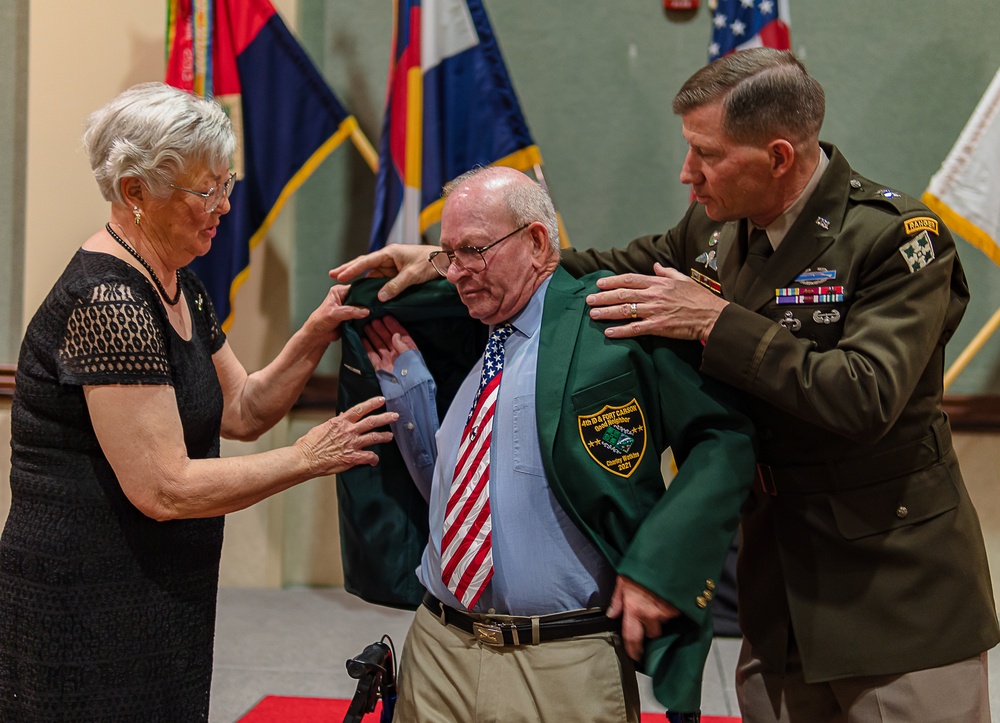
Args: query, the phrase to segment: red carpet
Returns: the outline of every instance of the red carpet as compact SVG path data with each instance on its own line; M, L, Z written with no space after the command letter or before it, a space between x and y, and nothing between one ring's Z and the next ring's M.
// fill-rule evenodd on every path
M350 700L273 696L266 696L257 705L238 721L238 723L340 723L349 709ZM740 723L740 718L710 716L702 716L702 723ZM652 713L643 713L642 723L658 723L666 720L662 714ZM380 703L374 712L364 717L365 723L377 723L380 709Z

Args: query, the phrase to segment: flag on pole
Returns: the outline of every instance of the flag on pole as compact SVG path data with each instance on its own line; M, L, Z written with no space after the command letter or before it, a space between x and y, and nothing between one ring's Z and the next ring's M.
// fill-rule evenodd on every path
M168 0L166 83L214 99L228 112L237 136L237 150L232 162L238 180L231 195L232 210L223 218L209 253L190 264L207 287L224 329L229 329L233 318L232 300L248 273L250 252L263 238L290 195L311 175L324 158L344 140L350 137L374 171L377 158L353 116L345 110L268 0Z
M985 253L992 260L1000 266L1000 162L1000 69L992 81L938 172L934 174L922 198L923 202L940 216L949 228Z
M440 193L447 182L478 165L505 165L524 171L541 165L541 155L530 134L481 0L394 0L393 48L390 62L370 246L373 251L389 243L421 243L421 234L441 217Z
M712 39L709 48L709 62L734 51L757 47L768 47L783 50L790 49L789 13L788 0L719 0L712 19L713 25Z

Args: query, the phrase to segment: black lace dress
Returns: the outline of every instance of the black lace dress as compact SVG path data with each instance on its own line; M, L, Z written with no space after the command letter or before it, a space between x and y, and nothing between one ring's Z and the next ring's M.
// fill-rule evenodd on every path
M196 721L208 719L218 578L224 518L157 522L140 513L126 498L94 435L83 392L83 385L130 384L174 386L190 458L218 457L223 399L211 356L225 341L204 287L193 274L183 269L180 276L195 328L190 342L180 338L169 323L155 290L135 268L108 254L80 251L76 254L28 326L20 352L12 411L12 507L0 541L0 721Z

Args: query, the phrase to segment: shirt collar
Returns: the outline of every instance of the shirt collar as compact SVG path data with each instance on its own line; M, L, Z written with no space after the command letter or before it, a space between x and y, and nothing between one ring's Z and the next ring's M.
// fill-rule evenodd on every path
M518 332L527 337L533 336L540 327L546 289L551 279L551 274L545 278L534 292L525 306L512 317L508 321ZM495 327L490 327L491 334Z
M821 149L820 155L817 167L803 190L793 203L769 225L765 229L772 247L777 249L804 208L807 202L818 185L823 174L830 162L825 152Z

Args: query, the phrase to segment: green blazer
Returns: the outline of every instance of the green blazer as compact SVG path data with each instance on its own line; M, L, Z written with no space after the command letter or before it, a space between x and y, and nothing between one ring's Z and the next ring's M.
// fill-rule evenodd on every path
M550 282L544 304L536 376L536 412L543 463L550 486L567 513L620 574L624 574L677 606L684 615L668 625L663 636L647 643L642 668L653 677L654 692L663 704L675 710L699 710L701 678L713 634L709 604L753 474L754 448L750 421L736 410L736 392L697 373L701 344L663 340L610 341L603 335L604 326L589 319L584 298L595 290L592 279L578 281L558 269ZM680 470L667 487L663 482L660 454L670 447Z
M894 674L943 665L976 655L1000 641L983 537L952 447L948 420L941 410L944 351L968 304L968 288L952 237L940 219L919 202L855 173L834 146L822 145L831 163L787 236L749 288L736 293L736 279L745 258L746 221L717 223L694 203L679 225L662 235L645 237L613 252L564 252L563 265L573 274L602 269L651 273L654 261L685 271L732 302L722 313L705 346L701 371L751 394L750 410L759 432L762 479L747 506L738 571L740 623L745 636L773 670L784 670L790 630L794 630L807 682L863 675ZM803 296L804 304L780 304L778 292ZM842 287L814 295L817 287Z

